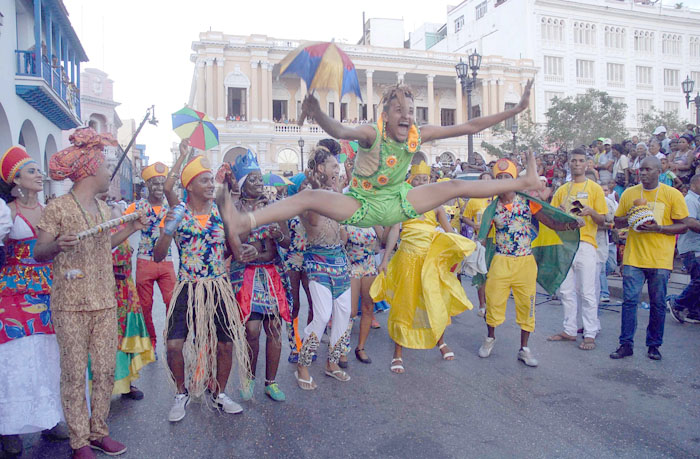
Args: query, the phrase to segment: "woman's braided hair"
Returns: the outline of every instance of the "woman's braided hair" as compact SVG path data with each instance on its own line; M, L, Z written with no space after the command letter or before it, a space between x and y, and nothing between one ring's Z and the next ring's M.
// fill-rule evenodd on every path
M316 146L312 152L311 157L308 161L308 168L313 171L317 168L315 167L322 164L330 157L334 157L330 150L322 146Z

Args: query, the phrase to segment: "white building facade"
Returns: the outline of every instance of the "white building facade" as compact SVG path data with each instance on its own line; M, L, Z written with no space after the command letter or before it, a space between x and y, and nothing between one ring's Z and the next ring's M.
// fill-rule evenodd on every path
M302 161L299 139L304 139L305 162L311 149L317 141L328 136L316 125L307 123L300 128L295 121L299 118L302 101L307 92L304 82L294 75L279 76L279 63L288 53L300 45L299 41L272 38L264 35L239 36L210 31L200 33L200 39L193 43L191 59L195 67L190 100L191 107L206 113L215 123L219 131L220 149L209 153L214 164L230 160L249 149L257 155L263 168L269 171L299 171ZM316 90L321 107L332 117L344 123L357 124L376 121L379 102L384 88L402 81L414 90L417 124L448 125L467 121L466 96L456 75L455 66L463 54L366 45L339 44L355 64L361 88L362 98L346 94L341 100L334 91ZM535 75L534 61L526 59L505 59L498 56L484 56L479 74L498 82L486 93L476 88L472 100L474 116L488 115L503 110L504 104L517 104L528 79ZM432 142L422 149L432 161L467 160L467 136L459 138ZM368 42L403 44L403 33L377 32L378 22L368 21ZM475 151L479 152L482 139L491 140L487 131L475 136Z
M80 63L88 60L77 36L70 23L66 9L61 0L0 0L0 63L0 121L0 155L12 145L23 145L31 156L47 171L48 159L54 153L62 148L62 130L73 129L81 124L80 107ZM45 195L62 193L62 185L46 180L44 190Z
M677 111L681 119L695 121L695 107L686 108L681 82L689 75L700 86L700 11L685 7L674 8L675 2L651 2L644 0L465 0L447 13L445 40L434 45L452 52L466 53L473 49L484 55L500 55L510 59L521 58L532 59L538 69L534 91L537 121L545 121L544 115L554 97L574 96L592 88L606 91L616 100L627 104L626 127L636 133L639 115L654 108L667 111Z

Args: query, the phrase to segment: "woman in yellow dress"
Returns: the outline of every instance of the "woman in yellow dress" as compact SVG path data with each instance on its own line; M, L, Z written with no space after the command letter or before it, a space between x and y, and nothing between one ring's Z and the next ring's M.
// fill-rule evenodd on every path
M390 369L396 373L404 373L402 351L404 347L416 349L429 349L438 345L444 360L454 360L454 354L444 342L444 332L452 317L472 307L463 288L451 268L474 250L475 243L455 233L444 209L439 207L416 218L401 223L401 241L395 255L387 262L399 237L399 224L392 226L388 235L385 255L379 268L380 274L372 285L371 294L375 302L385 300L391 305L388 321L389 334L395 343L394 357ZM411 167L411 173L408 181L414 187L429 183L430 167L424 162ZM445 232L437 231L440 226Z

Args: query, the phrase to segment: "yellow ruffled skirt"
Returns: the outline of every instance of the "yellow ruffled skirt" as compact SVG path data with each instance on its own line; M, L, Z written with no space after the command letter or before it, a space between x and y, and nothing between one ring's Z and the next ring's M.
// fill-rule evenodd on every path
M406 240L402 241L397 251L388 265L386 276L381 272L371 287L370 294L375 302L386 300L391 306L388 319L388 328L391 338L398 344L404 347L416 349L428 349L434 347L450 322L450 317L457 315L473 307L455 273L450 270L475 250L475 243L455 233L447 233L435 232L431 242L426 246L413 244Z

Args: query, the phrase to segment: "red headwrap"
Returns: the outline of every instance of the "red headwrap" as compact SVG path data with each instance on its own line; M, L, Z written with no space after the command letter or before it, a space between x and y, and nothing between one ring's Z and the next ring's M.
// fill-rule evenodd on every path
M104 150L105 146L118 146L117 141L109 134L99 134L93 129L88 127L75 130L69 138L72 146L56 153L49 160L49 172L51 179L59 181L67 178L75 182L94 174L105 159Z

